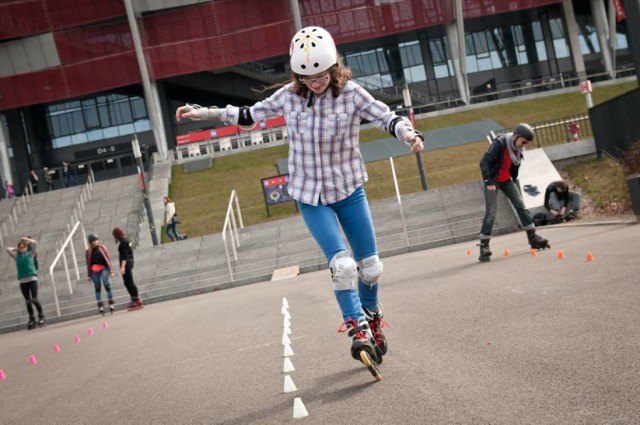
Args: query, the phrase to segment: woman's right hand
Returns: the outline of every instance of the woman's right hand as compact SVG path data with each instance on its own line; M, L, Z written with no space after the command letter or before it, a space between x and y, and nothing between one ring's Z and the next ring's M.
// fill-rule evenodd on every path
M176 111L176 119L178 122L183 118L198 119L199 117L199 110L188 104L187 105L179 107Z

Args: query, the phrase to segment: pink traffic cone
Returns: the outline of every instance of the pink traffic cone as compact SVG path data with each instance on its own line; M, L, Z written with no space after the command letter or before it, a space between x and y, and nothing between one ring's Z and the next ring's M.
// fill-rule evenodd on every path
M102 322L102 327L103 329L107 329L109 326L107 322L105 321Z
M90 336L94 335L94 331L93 328L88 328L87 333L87 335L91 335Z
M58 344L54 344L53 349L54 353L59 353L61 351L59 346Z
M2 380L6 379L6 376L4 371L2 370L4 369L0 369L0 380Z
M75 335L74 339L74 343L79 343L80 341L80 337L79 335Z
M35 356L34 355L30 355L29 359L29 363L32 365L38 364L37 363L37 361Z

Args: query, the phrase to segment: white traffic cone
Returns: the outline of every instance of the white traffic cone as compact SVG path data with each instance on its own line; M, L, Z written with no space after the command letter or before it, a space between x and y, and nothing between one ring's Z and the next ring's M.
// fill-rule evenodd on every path
M295 371L295 369L290 359L291 358L285 357L284 361L283 370L284 373L289 373Z
M289 375L285 375L284 382L284 393L288 393L292 392L297 391L297 389L293 381Z
M301 398L298 397L294 399L293 419L300 418L302 418L308 416L308 412L301 399Z

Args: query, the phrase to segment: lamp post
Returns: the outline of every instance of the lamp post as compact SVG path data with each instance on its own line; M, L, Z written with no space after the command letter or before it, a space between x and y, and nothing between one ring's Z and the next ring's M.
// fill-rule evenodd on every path
M137 138L132 139L132 146L133 152L136 162L140 185L143 192L143 196L144 206L147 212L147 217L151 234L152 242L154 246L158 245L158 240L155 227L155 223L149 197L149 192L144 171L142 156Z

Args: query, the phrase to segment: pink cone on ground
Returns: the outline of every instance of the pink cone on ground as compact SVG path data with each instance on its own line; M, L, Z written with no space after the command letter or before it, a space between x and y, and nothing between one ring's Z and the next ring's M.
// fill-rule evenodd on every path
M34 355L30 355L29 359L29 363L32 365L38 364L37 363L37 361L35 356Z
M87 335L94 335L94 331L93 328L88 328L87 333Z
M74 339L74 343L79 343L80 341L80 337L79 335L75 335Z
M105 321L102 322L102 327L103 329L107 329L109 326L107 322Z
M4 369L0 369L0 380L2 380L6 379L6 376L4 371L2 370Z
M54 344L53 349L54 353L59 353L61 351L59 346L58 344Z

